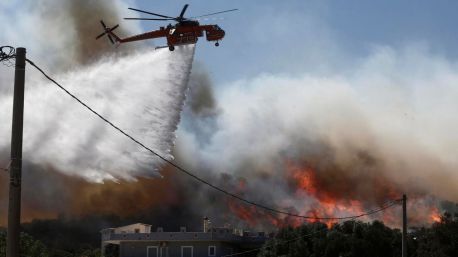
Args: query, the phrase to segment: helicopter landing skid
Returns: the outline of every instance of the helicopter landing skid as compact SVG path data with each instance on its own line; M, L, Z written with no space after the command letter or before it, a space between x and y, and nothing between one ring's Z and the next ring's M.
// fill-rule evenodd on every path
M155 50L164 48L168 48L170 46L159 46L155 47Z

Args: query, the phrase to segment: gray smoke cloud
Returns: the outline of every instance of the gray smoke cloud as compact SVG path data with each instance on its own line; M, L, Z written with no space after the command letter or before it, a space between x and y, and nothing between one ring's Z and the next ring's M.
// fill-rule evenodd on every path
M144 43L122 45L116 48L110 45L105 37L96 42L95 37L103 31L98 20L103 19L108 26L121 25L116 31L122 37L142 32L137 23L120 22L119 17L126 16L127 6L135 7L132 1L109 0L93 1L54 1L50 0L32 1L0 1L0 22L4 24L0 38L3 45L23 46L27 48L27 56L63 85L102 114L168 159L172 159L171 150L175 140L175 131L179 122L194 54L194 46L178 47L173 54L165 49L154 51ZM162 179L147 179L159 176L158 169L162 163L149 153L143 150L103 123L46 80L28 64L27 69L24 140L23 222L38 218L77 217L91 214L100 215L118 215L122 217L168 217L189 200L179 200L187 195L177 193L181 185L171 186L173 178L163 167L160 172L166 176ZM0 74L0 166L5 167L9 161L9 144L11 125L13 69L1 66ZM7 211L8 173L0 173L0 225L4 225ZM159 213L150 210L160 204L170 206ZM181 209L184 219L191 216ZM112 202L105 208L99 203ZM101 181L105 184L92 184ZM126 203L132 207L126 209Z
M206 117L215 115L217 112L217 105L214 93L214 86L208 73L202 65L195 65L191 76L189 85L190 89L187 104L192 114L196 115L200 117Z
M2 44L8 44L16 47L21 46L28 48L29 57L46 61L48 66L52 65L56 72L71 69L75 66L89 63L106 54L113 55L113 53L124 54L129 51L141 47L145 43L133 44L119 48L116 52L106 38L95 41L95 37L103 31L102 27L99 21L103 19L107 25L112 27L117 24L121 25L115 32L121 36L125 36L142 31L137 22L123 22L122 15L128 11L126 7L133 6L134 1L86 0L79 1L69 0L58 1L54 0L22 1L8 0L0 2L0 21L3 25L1 38Z
M110 26L119 23L120 13L131 3L127 1L42 1L5 1L0 4L0 21L6 25L15 20L19 25L5 28L3 40L26 46L32 59L40 60L58 74L58 79L75 89L99 110L150 144L159 146L157 150L171 158L174 154L181 165L231 191L266 205L307 215L315 212L323 216L344 216L362 212L406 192L414 203L410 212L419 223L429 219L429 208L441 200L458 201L457 149L458 142L454 133L458 128L454 113L458 106L457 63L415 45L409 45L403 49L379 47L358 62L333 71L305 72L297 65L294 75L265 74L227 84L214 96L210 77L199 67L195 67L189 83L190 90L173 155L169 151L175 140L174 131L178 123L184 92L181 82L186 83L192 49L182 49L183 57L170 57L168 51L150 52L135 52L136 47L116 49L117 55L112 55L113 50L105 40L94 41L94 37L101 32L98 20L102 17ZM121 178L128 180L151 173L151 156L132 145L91 117L35 75L31 74L33 98L29 96L29 124L36 130L27 136L27 155L35 165L49 165L66 174L82 176L92 181ZM180 192L187 192L178 204L186 208L186 213L215 218L215 223L248 224L252 227L264 227L268 224L281 225L287 218L266 213L233 201L179 174L174 176ZM2 70L0 102L2 117L9 121L11 76ZM93 190L89 200L75 207L86 206L87 214L96 211L93 199L103 199L107 191ZM321 60L325 54L334 56L337 50L333 48L332 54L317 51L301 53L305 60ZM139 31L137 24L123 22L119 34L131 34ZM374 216L397 225L398 209L389 215ZM2 145L8 145L9 125L1 123ZM322 49L324 44L320 40L308 42L307 49ZM150 194L170 196L172 191L165 186ZM44 99L41 103L32 103L36 97ZM54 148L65 144L72 149ZM48 188L51 183L45 182L41 188ZM71 193L64 198L76 200ZM289 20L277 28L283 30ZM134 189L128 198L137 195ZM338 63L347 64L343 57ZM68 209L64 203L59 210ZM307 29L315 32L315 25ZM138 105L144 106L138 114ZM164 123L155 123L158 117ZM159 204L153 200L153 208ZM142 75L133 78L133 73ZM158 85L169 85L168 89ZM127 99L138 99L135 103Z
M179 122L194 54L194 46L180 47L174 54L165 49L154 51L143 43L122 45L113 49L106 38L96 41L95 37L103 31L98 20L103 19L110 27L120 22L120 17L134 1L64 1L42 0L25 2L13 1L2 2L0 19L7 24L7 20L17 20L18 24L6 28L2 34L7 44L27 47L29 57L68 89L103 115L168 159L172 158L170 152L175 140L175 130ZM80 176L92 181L124 179L131 180L138 176L159 175L156 170L161 161L135 145L89 113L28 66L25 112L24 156L34 164L47 165L66 174ZM4 68L2 72L2 90L0 96L0 113L5 122L0 123L0 145L2 149L8 148L9 142L11 113L12 69ZM138 24L123 22L116 32L123 36L139 32Z
M292 210L305 215L316 212L322 216L344 216L362 212L406 193L411 197L412 221L418 224L431 222L430 214L441 200L458 201L458 160L455 155L458 148L455 132L458 128L458 124L453 111L458 109L457 62L431 53L424 47L410 45L403 49L376 47L363 61L344 73L321 74L305 73L294 77L283 75L268 74L232 83L217 95L218 114L213 117L212 130L207 131L185 124L179 130L176 150L178 158L185 165L201 172L210 178L221 181L221 185L259 202L282 209ZM207 188L202 188L199 209L206 205L206 212L217 215L218 211L230 209L242 219L259 219L258 211L248 206L236 205L227 199L214 204L211 199L219 199L219 195ZM399 225L399 210L393 210L390 215L371 217L381 218L391 225ZM242 207L246 213L238 213L237 207Z

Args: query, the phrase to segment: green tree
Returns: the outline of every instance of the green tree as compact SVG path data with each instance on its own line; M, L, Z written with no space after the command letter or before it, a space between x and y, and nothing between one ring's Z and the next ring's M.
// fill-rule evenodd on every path
M327 229L325 224L317 223L307 223L297 228L288 227L280 229L280 230L274 238L268 241L258 255L261 257L273 257L282 256L293 257L314 256L323 252L325 252L325 248L323 242L319 239L325 237ZM317 255L315 256L323 256L321 255Z
M48 250L44 244L37 240L36 240L29 235L24 233L21 233L20 238L20 253L21 257L49 257L49 253ZM0 257L2 257L6 256L6 232L4 231L0 231Z
M260 252L258 256L263 257L279 256L296 257L303 256L318 257L365 257L369 256L378 257L396 257L400 256L400 242L401 238L399 230L392 229L385 226L382 222L376 221L369 223L365 223L354 221L348 221L341 224L337 224L328 229L325 224L317 223L305 224L297 228L290 227L281 229L277 235L266 243L264 247Z
M412 233L411 240L413 240L414 250L411 256L420 257L454 257L458 256L458 220L454 220L450 214L445 213L440 222L435 223L431 228L422 228Z

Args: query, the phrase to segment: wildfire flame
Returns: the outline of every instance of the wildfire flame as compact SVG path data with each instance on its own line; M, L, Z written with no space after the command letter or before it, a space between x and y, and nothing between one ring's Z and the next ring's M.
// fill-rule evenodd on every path
M317 217L314 219L310 219L309 222L316 222L320 221L326 223L329 228L339 220L322 220L318 217L335 217L343 214L349 216L350 216L356 213L363 213L364 209L362 204L360 201L351 199L347 200L338 199L325 191L319 189L317 181L316 172L310 167L301 168L289 163L288 168L289 175L296 184L296 194L301 195L305 193L308 197L313 197L315 204L309 207L311 208L305 212L307 216Z
M308 219L290 217L269 212L231 200L228 204L230 211L240 219L246 221L251 227L261 224L261 217L270 224L276 227L292 226L294 227L299 226L304 222L320 222L325 223L328 227L332 227L336 223L340 221L336 219L320 219L320 217L347 217L361 214L380 207L383 202L376 200L371 201L365 200L363 196L359 199L355 199L351 197L345 192L339 192L339 194L324 187L321 182L316 170L311 167L302 165L296 165L291 162L286 162L286 171L285 176L291 183L295 193L294 198L300 199L304 199L305 204L295 212L301 215L311 217ZM409 195L408 205L409 221L411 225L423 225L441 221L441 216L436 202L417 195ZM399 227L401 224L401 207L388 209L374 216L360 218L360 220L367 221L377 219L382 221L389 226ZM397 199L401 195L389 181L382 178L376 177L372 183L375 196L380 194L387 199ZM248 182L244 180L238 182L237 190L239 194L244 194L249 187ZM285 209L286 206L280 206L279 209ZM337 180L336 183L342 183Z
M431 212L429 216L430 217L430 221L437 223L442 221L440 213L438 209L439 208L434 207L432 209L431 207Z

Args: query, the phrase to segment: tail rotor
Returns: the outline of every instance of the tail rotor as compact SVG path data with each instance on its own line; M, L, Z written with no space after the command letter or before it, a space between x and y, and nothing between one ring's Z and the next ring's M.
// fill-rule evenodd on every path
M113 38L111 34L115 29L119 27L119 25L116 25L112 28L107 27L103 21L104 20L100 20L100 22L104 30L104 32L97 36L96 39L97 40L105 35L107 35L108 38L112 44L115 44L115 40Z

